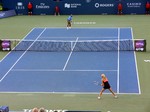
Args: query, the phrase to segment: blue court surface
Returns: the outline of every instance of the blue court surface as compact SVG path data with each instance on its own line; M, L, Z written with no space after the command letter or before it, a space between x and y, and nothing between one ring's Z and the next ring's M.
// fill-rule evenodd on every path
M11 51L0 63L0 92L39 92L46 93L44 92L69 93L76 93L95 94L99 93L99 92L102 87L94 84L94 81L98 81L101 82L100 74L104 73L108 78L112 88L117 94L141 94L137 68L135 52L133 51L122 51L92 52L40 52L29 51ZM65 28L33 28L23 39L30 40L60 40L58 41L67 40L102 40L125 39L133 39L132 28L73 28L68 30Z

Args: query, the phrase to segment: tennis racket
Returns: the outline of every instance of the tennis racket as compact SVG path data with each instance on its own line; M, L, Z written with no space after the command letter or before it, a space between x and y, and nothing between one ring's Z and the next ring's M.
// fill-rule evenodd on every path
M96 81L94 81L92 82L96 85L100 85L100 82Z

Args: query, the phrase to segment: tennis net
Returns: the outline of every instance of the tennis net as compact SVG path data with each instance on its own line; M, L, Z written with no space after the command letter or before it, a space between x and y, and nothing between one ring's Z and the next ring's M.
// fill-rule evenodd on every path
M13 39L8 40L10 41L11 50L14 51L36 51L53 52L68 52L72 51L77 52L92 52L109 51L131 51L135 50L134 45L134 40L132 39L123 39L117 40L119 39L113 40L81 40L75 41L51 40L27 40ZM5 40L6 42L6 39Z

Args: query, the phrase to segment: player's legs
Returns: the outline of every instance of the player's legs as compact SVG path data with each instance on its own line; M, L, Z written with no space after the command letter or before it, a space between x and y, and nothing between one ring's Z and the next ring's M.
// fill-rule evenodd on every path
M57 12L55 12L54 15L57 16Z
M103 87L102 90L101 90L99 95L98 98L99 99L100 99L102 95L105 90Z
M31 9L30 15L32 15L32 11Z
M67 27L69 27L69 21L67 21Z
M28 15L30 15L30 10L28 8Z
M71 28L71 21L67 21L67 29Z
M120 14L122 15L122 10L120 10Z
M117 97L111 88L109 88L109 90L116 99Z
M150 12L150 8L148 8L147 12L148 16Z
M118 11L118 16L119 14L119 9Z
M148 8L146 8L146 16L148 13Z
M60 15L59 11L58 10L57 15Z
M118 11L118 15L122 15L122 10L120 8Z
M57 11L55 11L54 15L57 16L61 14Z
M69 27L69 21L67 21L67 30Z
M28 9L28 15L32 15L32 9Z
M71 21L69 21L69 26L71 29Z

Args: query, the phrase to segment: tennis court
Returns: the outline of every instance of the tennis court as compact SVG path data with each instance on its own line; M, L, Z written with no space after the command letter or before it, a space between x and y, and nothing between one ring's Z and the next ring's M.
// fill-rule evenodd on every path
M89 52L79 52L75 51L76 47L76 43L79 41L83 41L108 40L115 40L119 41L122 39L133 39L133 35L132 28L114 28L75 28L68 30L65 28L34 28L27 34L23 40L35 40L31 42L27 49L23 51L12 51L1 61L0 66L0 92L39 92L48 93L46 92L54 93L73 93L98 94L101 87L94 84L94 81L100 81L100 74L105 73L109 79L109 80L114 91L118 94L141 94L137 67L136 58L134 51L120 51L119 49L115 51ZM44 52L28 51L33 45L36 41L49 41L47 40L68 41L74 41L70 52ZM123 46L124 49L127 46Z

